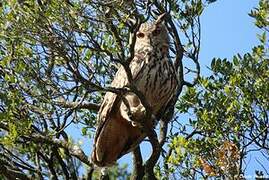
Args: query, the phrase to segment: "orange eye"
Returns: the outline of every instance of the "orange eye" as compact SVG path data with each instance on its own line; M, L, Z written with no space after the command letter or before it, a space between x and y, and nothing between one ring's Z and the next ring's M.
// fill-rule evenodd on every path
M138 38L143 38L145 36L144 33L140 32L138 32L137 35Z
M158 36L156 35L160 34L160 29L154 29L156 30L152 31L152 35L154 36Z

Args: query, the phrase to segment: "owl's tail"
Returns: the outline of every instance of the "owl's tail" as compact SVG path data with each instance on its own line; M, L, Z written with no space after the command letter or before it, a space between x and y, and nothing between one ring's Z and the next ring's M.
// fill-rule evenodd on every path
M124 119L119 113L116 113L108 118L106 121L97 137L95 138L94 147L92 154L92 159L93 163L100 167L109 166L113 165L120 157L129 152L134 148L144 139L145 135L139 127L134 127L131 122Z

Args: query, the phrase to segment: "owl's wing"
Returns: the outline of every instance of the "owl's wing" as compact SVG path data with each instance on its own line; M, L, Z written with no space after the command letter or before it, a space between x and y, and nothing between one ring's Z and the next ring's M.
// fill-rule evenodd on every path
M105 95L99 110L98 115L98 125L95 136L95 141L96 141L101 131L112 111L116 106L120 100L116 93L108 92ZM121 88L127 85L128 85L128 83L127 76L123 67L121 66L117 72L111 84L111 87L117 88ZM137 79L136 78L140 73L142 73L143 67L145 63L144 59L140 56L135 56L133 60L131 61L130 65L130 69L132 73L133 79Z

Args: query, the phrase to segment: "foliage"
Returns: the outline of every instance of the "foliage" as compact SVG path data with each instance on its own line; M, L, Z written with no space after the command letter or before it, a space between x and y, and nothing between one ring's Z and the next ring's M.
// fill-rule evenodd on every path
M182 134L187 133L187 135L174 137L170 144L171 152L168 162L173 168L178 167L178 172L184 177L189 177L193 178L202 177L219 177L231 179L246 175L244 170L247 165L244 161L252 151L265 152L264 156L268 158L268 135L269 121L268 117L269 97L269 69L268 28L268 1L260 1L259 7L250 13L256 20L256 24L262 31L259 36L260 44L252 48L252 52L244 55L235 55L232 60L214 58L211 65L212 76L208 77L204 77L200 78L196 87L189 87L176 106L180 113L191 113L189 121L185 126L191 126L191 134L187 127L182 130Z
M2 0L0 4L0 144L0 176L9 179L62 179L99 178L101 172L92 165L77 139L78 134L92 139L96 123L96 116L103 94L108 91L119 93L119 91L108 86L119 66L127 67L134 54L135 34L142 22L151 21L163 12L167 13L166 25L171 36L170 52L171 60L177 69L180 82L178 92L162 117L154 138L159 129L157 147L152 144L157 160L162 156L158 162L151 158L143 163L139 157L139 149L135 154L133 179L140 179L151 170L148 166L155 167L155 176L160 179L174 177L205 177L210 176L229 177L243 173L242 161L247 155L247 151L254 145L269 150L267 137L268 123L268 79L268 1L261 0L259 6L249 14L256 19L256 25L264 31L259 37L261 43L245 56L236 55L231 61L216 58L211 63L212 77L200 77L199 54L200 50L200 16L206 7L216 0L196 0L128 1L116 0L112 1L76 0L59 1L55 0ZM127 179L131 177L125 165L115 165L108 173L111 179ZM179 113L193 113L189 121L189 126L180 124L180 132L172 125L178 122L178 113L173 116L174 105ZM183 60L192 61L196 66L183 68ZM192 82L186 82L185 73L192 73ZM185 94L178 99L184 85L189 87ZM260 177L264 173L256 172ZM170 134L166 135L170 129Z
M113 168L110 168L108 173L109 179L114 180L129 180L131 176L130 172L128 172L127 167L128 169L128 164L119 165L117 164L118 165L111 167ZM92 178L95 179L100 179L98 178L102 176L101 170L97 171L95 169L95 173L94 171Z

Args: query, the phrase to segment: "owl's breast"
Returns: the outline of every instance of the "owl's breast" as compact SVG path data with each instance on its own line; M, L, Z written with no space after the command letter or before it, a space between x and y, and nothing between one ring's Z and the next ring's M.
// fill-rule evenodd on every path
M156 59L156 57L152 56L154 57L149 57L148 61L144 63L143 69L141 69L142 73L139 73L139 74L135 80L135 83L138 89L139 90L143 93L148 102L151 106L154 114L156 114L167 104L170 99L175 93L178 82L177 80L175 71L173 65L169 62L167 58Z

